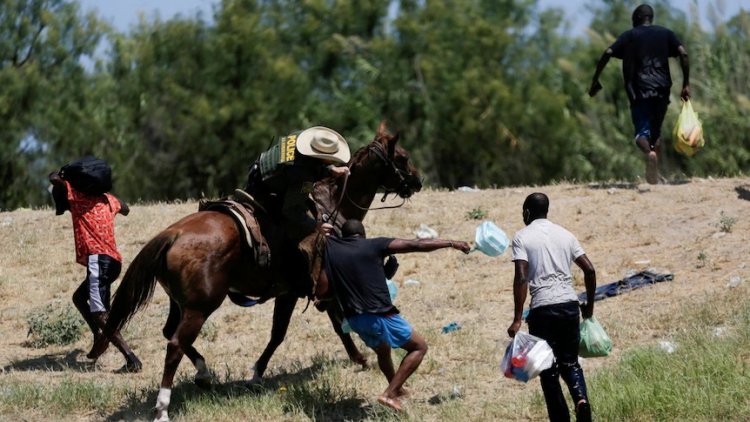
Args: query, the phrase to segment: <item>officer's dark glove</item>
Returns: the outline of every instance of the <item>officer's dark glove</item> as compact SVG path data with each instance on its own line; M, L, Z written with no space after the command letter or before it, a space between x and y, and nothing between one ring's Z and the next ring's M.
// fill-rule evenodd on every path
M391 279L395 274L399 266L399 263L394 255L389 255L384 265L384 271L387 279Z

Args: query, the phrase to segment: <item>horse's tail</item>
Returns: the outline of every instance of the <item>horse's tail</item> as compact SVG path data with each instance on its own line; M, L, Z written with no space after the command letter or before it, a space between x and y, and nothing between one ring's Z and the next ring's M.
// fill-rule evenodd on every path
M104 332L108 337L124 327L137 311L145 306L153 295L158 275L166 268L166 254L180 234L173 231L164 231L148 242L137 255L131 263L114 295L112 304Z

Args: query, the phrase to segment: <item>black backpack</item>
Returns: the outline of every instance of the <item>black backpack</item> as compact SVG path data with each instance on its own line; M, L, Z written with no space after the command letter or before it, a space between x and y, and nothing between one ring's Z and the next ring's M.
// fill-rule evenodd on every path
M78 191L92 195L100 195L112 189L112 175L111 168L105 160L91 156L87 156L62 167L60 171L60 177L69 182L72 187Z

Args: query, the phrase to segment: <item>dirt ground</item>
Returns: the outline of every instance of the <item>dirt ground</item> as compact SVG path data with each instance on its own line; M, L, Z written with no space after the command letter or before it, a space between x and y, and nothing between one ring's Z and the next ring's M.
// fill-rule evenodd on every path
M612 337L616 349L610 357L583 361L587 372L616 362L619 356L633 346L657 343L670 333L664 317L692 301L699 302L728 287L730 279L750 281L748 246L750 222L750 178L708 179L663 185L621 183L582 185L565 184L470 191L425 191L418 194L402 208L370 212L365 221L369 236L414 237L419 224L427 224L442 238L472 241L480 220L468 219L467 212L484 213L510 236L522 227L521 206L526 195L541 190L551 199L550 219L575 233L596 268L599 284L617 281L629 271L648 269L673 274L675 279L598 302L594 313ZM538 383L523 384L503 378L498 367L507 338L506 330L511 321L513 268L509 251L494 259L477 252L466 255L454 250L442 250L427 254L402 255L395 280L399 288L396 302L403 314L427 340L431 351L409 384L417 407L432 397L460 389L468 420L480 420L494 403L509 397L529 401L532 393L539 390ZM144 371L133 376L112 373L124 363L111 347L91 372L84 356L92 341L88 335L72 345L36 349L27 346L27 316L32 310L69 303L73 292L85 276L85 269L75 263L70 215L55 217L52 209L20 210L0 214L0 384L18 381L45 383L69 377L110 380L140 389L158 390L166 344L160 333L167 313L167 298L159 286L148 308L138 313L124 335L144 363ZM206 334L195 343L217 374L250 377L252 366L269 337L273 304L267 304L245 310L227 302L210 318ZM314 357L323 354L345 361L346 355L330 327L326 317L299 301L286 340L271 360L268 375L292 370L297 365L308 366ZM116 232L125 267L147 240L171 223L198 208L196 202L134 205L128 217L118 216ZM352 387L362 399L371 402L386 385L374 370L365 378L350 366ZM457 321L464 328L442 335L441 326ZM195 369L184 359L179 372L188 378ZM96 420L85 408L73 419ZM583 291L583 275L576 269L577 290Z

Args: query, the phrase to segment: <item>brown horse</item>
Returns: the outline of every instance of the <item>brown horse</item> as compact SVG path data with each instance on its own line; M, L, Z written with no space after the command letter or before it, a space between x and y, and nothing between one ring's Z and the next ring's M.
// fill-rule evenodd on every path
M266 295L275 278L274 268L260 268L252 258L253 254L244 247L236 224L228 215L213 211L203 211L186 216L157 235L145 245L132 262L115 294L105 334L113 333L122 328L152 297L157 279L170 298L170 313L162 333L168 341L164 370L156 405L156 421L168 420L168 409L174 376L183 355L187 355L197 370L195 380L199 385L210 383L210 375L203 356L192 346L207 318L221 305L230 290L254 297ZM421 181L405 150L397 145L398 135L389 135L381 123L374 140L355 153L350 164L349 180L327 179L316 185L314 195L321 219L339 226L348 218L363 219L377 192L393 193L405 199L421 189ZM271 357L284 338L298 297L294 294L287 293L276 296L271 339L255 365L254 380L261 379ZM332 305L327 312L351 360L363 364L367 362L348 335L343 333L340 326L341 318ZM97 358L106 349L107 343L105 338L94 347ZM261 226L270 223L259 214Z

